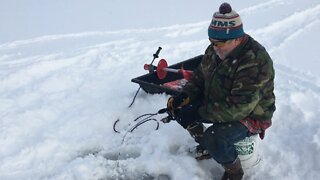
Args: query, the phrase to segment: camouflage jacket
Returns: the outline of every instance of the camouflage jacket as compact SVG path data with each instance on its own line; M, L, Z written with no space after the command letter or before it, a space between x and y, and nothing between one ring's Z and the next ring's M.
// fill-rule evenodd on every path
M260 121L268 120L270 121L275 110L275 97L273 92L274 88L274 75L273 62L263 46L246 34L244 41L230 53L226 59L222 60L216 55L211 44L207 49L200 64L196 69L191 79L182 90L188 94L192 102L201 100L202 104L198 111L202 118L208 120L215 122L221 122L240 121L245 118L251 118Z

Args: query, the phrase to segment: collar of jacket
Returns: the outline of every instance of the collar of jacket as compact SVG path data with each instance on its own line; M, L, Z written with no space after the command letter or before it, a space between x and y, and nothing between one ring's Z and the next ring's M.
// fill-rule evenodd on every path
M233 50L231 51L229 55L228 55L226 59L233 59L237 58L240 54L245 45L247 44L249 37L246 33L243 38L241 43Z

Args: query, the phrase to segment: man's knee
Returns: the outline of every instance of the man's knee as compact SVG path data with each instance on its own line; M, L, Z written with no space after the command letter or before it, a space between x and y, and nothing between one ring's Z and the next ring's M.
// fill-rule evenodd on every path
M217 154L219 154L224 153L220 151L223 151L225 149L228 144L227 139L224 138L224 137L212 130L212 128L208 128L204 134L203 138L203 142L204 144L212 155Z
M206 148L211 156L219 163L226 163L233 162L236 157L237 157L237 153L234 145L234 141L240 137L234 132L233 128L229 128L229 124L220 124L218 125L214 125L210 127L205 131L204 135L201 140L202 145ZM239 134L243 134L245 133L241 133Z

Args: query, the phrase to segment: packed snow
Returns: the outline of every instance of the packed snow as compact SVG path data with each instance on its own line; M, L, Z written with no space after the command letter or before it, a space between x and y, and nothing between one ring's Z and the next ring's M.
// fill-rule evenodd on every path
M36 6L36 0L23 2L28 11L17 5L19 1L7 1L2 8L8 6L1 17L11 17L5 22L1 22L2 33L15 32L16 36L12 35L0 38L0 180L42 179L53 180L65 179L69 180L128 179L194 179L219 179L224 170L213 160L196 161L187 151L196 144L186 131L174 121L166 124L160 123L159 129L155 130L157 123L151 121L144 124L131 133L125 133L133 124L136 117L146 113L154 113L165 107L168 96L164 94L148 94L141 90L132 107L128 108L139 86L131 82L132 78L148 73L143 68L144 63L150 63L157 48L161 46L160 58L164 58L172 64L203 54L209 42L207 38L207 30L211 17L221 2L204 1L198 9L192 10L194 6L201 2L163 0L154 7L148 0L139 0L139 5L130 2L123 4L95 0L93 4L70 2L66 6L60 1L50 2L48 6L42 7ZM276 74L275 89L277 110L274 115L272 127L267 130L265 139L259 142L259 153L262 159L258 165L245 171L245 178L263 180L271 179L282 180L311 180L320 179L320 84L319 57L320 2L316 0L278 0L256 1L249 2L239 1L230 2L234 9L240 13L246 31L265 46L274 60ZM74 6L79 12L69 15L84 19L82 27L80 21L75 23L80 31L72 30L72 18L56 16L60 7L66 12ZM49 31L36 29L38 21L42 20L47 12L53 20ZM30 22L31 27L25 32L12 22L18 22L21 17ZM84 28L89 21L103 21L105 16L109 22L110 30L93 23ZM113 132L113 124L118 118L117 128L121 134ZM22 10L20 15L12 16L8 12L18 12L15 8ZM157 115L155 119L159 120L165 115ZM157 6L164 11L168 6L168 12L157 10ZM128 10L133 7L127 14L123 7ZM104 7L108 13L102 13ZM29 16L22 16L27 11ZM117 15L121 21L117 22ZM86 17L89 13L91 18Z

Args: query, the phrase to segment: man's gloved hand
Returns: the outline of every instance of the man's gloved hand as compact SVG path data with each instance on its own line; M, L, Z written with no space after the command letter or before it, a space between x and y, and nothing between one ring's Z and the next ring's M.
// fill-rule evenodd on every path
M177 110L182 107L189 104L190 100L189 96L184 92L181 93L176 96L172 96L168 99L167 104L167 109L173 114L171 115L175 115Z
M182 127L186 129L192 125L196 122L201 120L201 118L198 112L198 108L197 106L189 105L181 108L177 114L177 118L176 120Z

